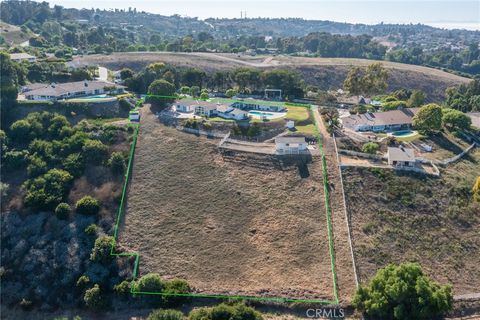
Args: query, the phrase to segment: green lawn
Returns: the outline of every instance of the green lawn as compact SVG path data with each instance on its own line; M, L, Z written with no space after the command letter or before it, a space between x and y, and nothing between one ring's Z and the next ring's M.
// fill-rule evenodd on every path
M297 131L295 132L299 133L311 135L314 135L315 133L315 125L313 124L307 124L309 125L300 126L296 126Z
M286 119L290 120L299 121L304 121L308 119L309 117L309 113L307 108L301 107L296 107L290 106L287 108L287 112Z

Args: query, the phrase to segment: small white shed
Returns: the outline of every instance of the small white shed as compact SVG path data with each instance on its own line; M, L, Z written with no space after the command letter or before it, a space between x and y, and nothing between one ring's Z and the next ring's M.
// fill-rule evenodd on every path
M416 158L415 160L414 150L409 148L399 147L400 148L394 147L388 147L387 156L389 165L400 167L404 166L405 167L411 167L415 166Z
M307 147L308 145L305 139L305 137L294 137L282 136L284 137L279 137L275 139L276 152L279 154L298 154L307 151Z

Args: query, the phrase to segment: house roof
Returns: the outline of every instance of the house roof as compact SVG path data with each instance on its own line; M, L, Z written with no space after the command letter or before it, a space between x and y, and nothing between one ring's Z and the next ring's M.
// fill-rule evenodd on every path
M233 114L234 116L241 115L245 115L249 113L242 110L234 108L230 113L231 114Z
M305 137L297 137L285 136L281 136L283 137L279 137L275 138L275 143L280 143L297 144L304 143L306 142Z
M93 90L102 89L106 87L114 86L116 88L127 88L124 86L112 83L105 81L85 81L81 81L64 83L52 84L45 84L41 85L37 83L37 84L28 85L24 88L26 96L31 96L35 95L40 96L53 96L58 97L64 95L68 93L73 93L86 90Z
M480 128L480 112L471 112L466 114L471 118L472 124L473 128L474 127Z
M391 161L415 161L415 159L414 150L410 148L406 148L400 147L401 148L393 147L388 147L387 154L388 159Z
M345 126L352 127L359 125L377 126L382 125L407 124L411 124L413 116L418 112L419 108L408 108L404 109L401 109L389 111L381 112L360 114L356 115L351 115L340 119Z
M228 106L224 105L217 105L217 111L224 113L230 111L228 110L232 110L232 108Z

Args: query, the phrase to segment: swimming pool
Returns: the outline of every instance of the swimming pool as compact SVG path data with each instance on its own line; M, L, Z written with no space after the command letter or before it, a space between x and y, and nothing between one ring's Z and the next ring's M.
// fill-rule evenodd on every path
M407 137L415 134L415 131L409 130L402 130L400 131L396 131L392 132L392 136L397 137Z
M274 119L279 118L285 116L285 113L283 112L275 112L275 113L259 111L250 111L249 110L248 115L254 117L252 118L265 119L263 118L270 119Z

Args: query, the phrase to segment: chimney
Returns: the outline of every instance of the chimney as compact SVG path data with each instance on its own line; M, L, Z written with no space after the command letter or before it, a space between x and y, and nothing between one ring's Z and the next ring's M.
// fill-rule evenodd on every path
M83 86L88 87L88 83L85 79L84 84L85 85Z

